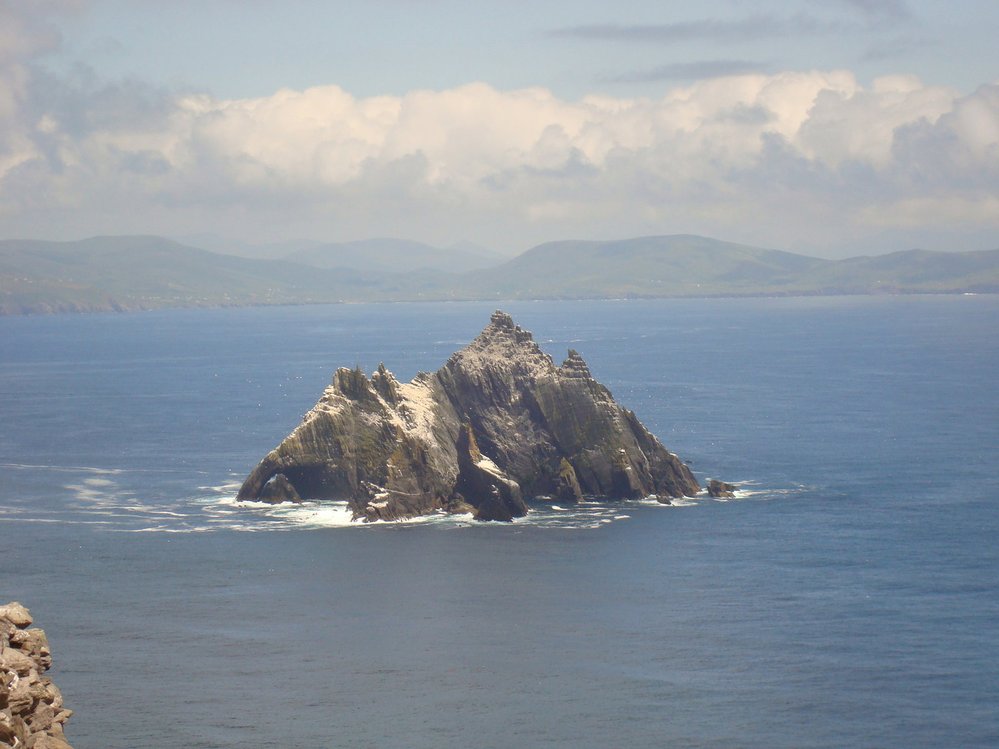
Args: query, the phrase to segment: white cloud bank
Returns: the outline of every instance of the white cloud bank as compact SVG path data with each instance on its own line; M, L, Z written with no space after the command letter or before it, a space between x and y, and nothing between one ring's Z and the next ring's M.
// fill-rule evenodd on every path
M462 237L513 250L549 238L695 232L774 246L835 252L838 247L880 251L891 241L928 245L949 241L999 245L999 84L988 84L967 96L905 76L882 77L866 88L847 70L727 76L672 89L659 100L595 96L565 102L543 88L501 91L479 82L447 90L358 99L336 86L280 91L266 98L226 100L203 95L175 96L133 85L106 86L55 80L10 59L0 61L0 235L73 237L96 233L208 231L264 239L308 235L328 240L392 234L445 243Z

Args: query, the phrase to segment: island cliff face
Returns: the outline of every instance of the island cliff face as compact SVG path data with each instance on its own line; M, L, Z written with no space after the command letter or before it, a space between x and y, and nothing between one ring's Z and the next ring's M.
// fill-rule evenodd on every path
M585 498L630 499L653 496L664 502L698 493L700 487L688 467L651 435L631 412L616 404L607 388L594 380L581 356L573 350L560 367L506 313L496 312L480 335L433 374L419 373L411 383L400 383L381 364L369 380L360 370L337 369L332 383L298 427L259 463L242 484L237 499L275 502L320 499L347 500L356 518L372 521L401 519L438 511L471 512L479 520L509 520L527 513L525 498L551 497L565 503Z

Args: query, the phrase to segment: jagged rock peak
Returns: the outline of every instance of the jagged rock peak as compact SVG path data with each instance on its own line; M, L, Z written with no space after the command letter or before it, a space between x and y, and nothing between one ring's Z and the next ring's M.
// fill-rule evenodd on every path
M511 315L500 310L495 310L490 317L490 324L498 328L513 330L520 329L514 322Z
M384 363L380 363L378 367L371 377L371 382L376 392L389 403L396 404L399 402L399 383L392 373L386 369Z
M338 368L335 374L334 379L338 389L347 394L351 394L355 392L362 392L367 389L370 383L361 368L358 366L352 369L344 367Z
M484 339L488 341L497 340L512 340L518 343L533 343L533 337L530 331L525 330L515 323L510 315L498 309L491 314L490 322L482 332L477 340Z
M564 377L590 380L592 377L588 366L580 354L573 349L569 349L567 357L559 369L559 373Z
M473 341L453 354L445 365L445 369L453 370L460 369L470 372L492 369L517 372L525 376L534 377L555 371L554 361L535 342L531 333L515 324L509 314L498 310L492 314L489 323Z

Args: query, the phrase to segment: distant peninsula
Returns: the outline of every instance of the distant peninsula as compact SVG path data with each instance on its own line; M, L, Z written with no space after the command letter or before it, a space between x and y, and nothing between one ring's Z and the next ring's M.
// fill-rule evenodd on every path
M262 459L244 481L237 496L240 501L299 502L305 499L346 500L356 519L368 521L402 519L436 512L469 513L478 520L510 520L528 513L527 499L545 497L561 503L577 503L586 497L613 500L654 497L666 505L676 498L698 494L700 486L687 465L662 445L631 412L616 404L609 390L594 379L582 357L573 350L559 367L508 314L497 311L477 338L450 357L436 373L421 373L403 385L381 364L369 379L358 369L339 368L317 404L288 437ZM711 493L729 492L735 487L715 481Z
M508 260L473 247L436 248L412 241L386 239L334 244L276 245L238 255L201 249L156 236L109 236L71 242L0 240L0 314L123 311L169 308L360 302L534 299L577 299L952 293L999 293L999 249L974 252L936 252L913 250L834 261L691 235L668 235L609 241L568 241L545 243Z

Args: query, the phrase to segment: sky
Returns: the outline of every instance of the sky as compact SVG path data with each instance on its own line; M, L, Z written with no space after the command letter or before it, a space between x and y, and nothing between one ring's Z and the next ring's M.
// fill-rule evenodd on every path
M915 247L952 251L999 248L999 4L992 0L835 0L567 1L326 0L0 0L0 238L76 239L101 234L216 235L254 243L301 239L336 241L392 236L443 246L466 240L510 255L544 241L690 233L827 257L876 254Z

